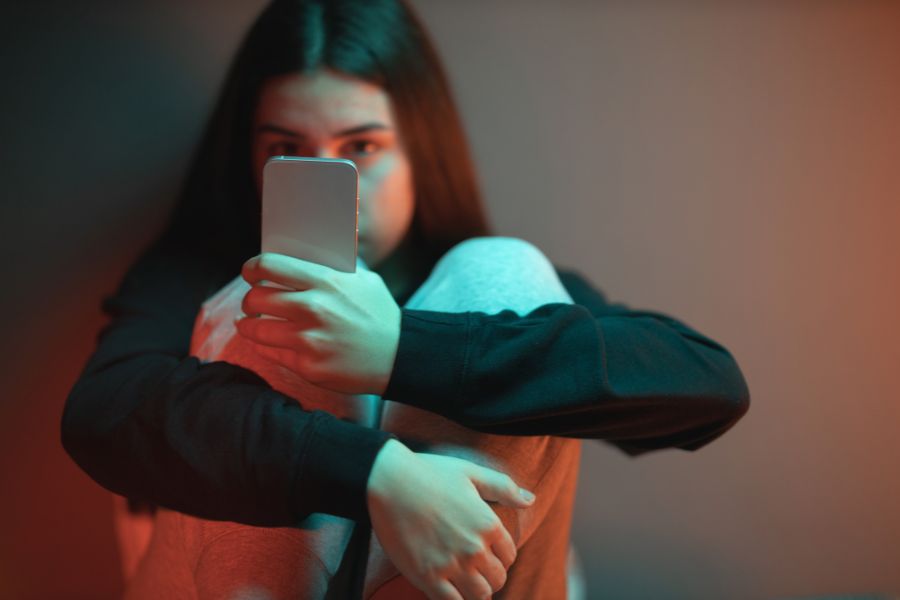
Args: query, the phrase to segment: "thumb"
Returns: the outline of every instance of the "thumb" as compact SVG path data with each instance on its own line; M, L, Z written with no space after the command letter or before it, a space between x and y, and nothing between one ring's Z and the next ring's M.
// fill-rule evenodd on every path
M486 501L497 502L505 506L516 508L525 508L531 506L535 499L535 495L529 491L519 487L508 475L485 467L478 466L470 472L469 477L481 497Z

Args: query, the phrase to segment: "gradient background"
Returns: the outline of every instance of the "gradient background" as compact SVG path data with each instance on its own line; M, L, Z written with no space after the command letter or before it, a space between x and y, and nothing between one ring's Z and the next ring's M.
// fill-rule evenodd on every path
M590 598L750 598L900 592L900 316L900 166L900 2L496 2L416 0L444 56L476 157L489 209L499 233L531 239L558 264L579 268L614 301L673 314L732 350L753 394L750 412L729 434L696 453L671 450L632 459L599 442L586 442L573 538L583 557ZM0 8L0 124L3 284L0 438L0 598L114 598L121 590L110 518L110 495L82 474L61 449L58 436L60 411L103 323L98 304L162 224L231 54L263 3L258 0L6 3Z

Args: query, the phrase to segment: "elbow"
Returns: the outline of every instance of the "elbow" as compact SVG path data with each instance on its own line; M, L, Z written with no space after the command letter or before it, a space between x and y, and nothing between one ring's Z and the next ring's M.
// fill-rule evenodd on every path
M733 422L737 422L749 411L750 405L750 395L749 388L741 376L741 385L740 390L729 397L730 414Z
M77 383L67 397L60 423L60 439L62 447L72 460L86 475L103 488L122 495L137 496L122 487L122 473L121 450L116 448L114 428L109 419L104 417L103 404L89 384L82 380Z
M698 396L703 396L703 403L708 407L711 420L717 423L726 423L729 427L738 421L748 412L750 405L750 391L746 380L737 361L729 350L721 344L693 331L685 337L691 341L689 345L696 360L694 364L696 368L694 384L699 385Z
M95 403L91 403L83 381L78 381L67 397L60 423L60 439L62 447L74 462L89 475L93 476L92 467L97 459L101 459L109 454L103 450L104 432L98 425L102 420L95 407Z
M633 457L652 451L670 448L693 452L707 446L731 429L749 411L750 397L748 385L736 362L727 352L719 352L715 361L707 360L703 371L692 371L689 380L700 385L689 392L678 396L660 396L663 402L672 408L668 413L658 413L661 420L653 436L645 439L618 440L614 442L622 451Z
M750 403L750 391L746 380L739 366L732 356L728 353L727 360L723 366L720 377L722 390L720 397L721 413L720 420L730 423L729 427L738 421L749 411Z
M716 353L716 360L707 363L704 390L694 397L693 424L677 436L678 440L674 446L683 450L695 451L706 446L733 428L750 409L750 391L746 380L737 363L730 353L723 351Z
M705 405L705 417L691 433L683 443L677 446L683 450L694 451L707 445L720 437L735 426L749 410L750 404L750 394L748 385L736 362L729 355L728 362L718 372L715 388L716 392L706 397L701 404Z
M78 393L78 383L69 393L66 400L60 423L60 442L66 452L77 464L82 465L81 458L85 449L90 447L93 433L86 425L86 420L82 415L80 397Z

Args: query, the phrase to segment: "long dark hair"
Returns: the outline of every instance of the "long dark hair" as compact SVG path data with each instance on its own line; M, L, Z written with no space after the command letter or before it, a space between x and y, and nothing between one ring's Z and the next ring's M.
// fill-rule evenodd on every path
M416 205L411 231L416 249L434 261L458 241L490 233L466 139L442 64L422 24L404 0L274 0L260 15L246 35L228 71L216 105L195 153L180 197L163 238L191 239L202 251L240 262L260 251L260 211L251 168L252 119L261 86L267 77L296 72L311 72L323 66L380 86L388 94L411 165Z

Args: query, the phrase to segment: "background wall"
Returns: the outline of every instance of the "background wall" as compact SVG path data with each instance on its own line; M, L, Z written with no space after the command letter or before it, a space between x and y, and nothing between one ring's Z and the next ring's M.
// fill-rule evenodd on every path
M761 598L900 592L899 344L900 334L900 193L900 4L889 2L518 2L417 1L446 61L476 155L490 211L500 233L533 240L557 263L579 268L613 300L673 314L733 351L751 385L752 409L733 431L699 452L665 451L632 459L599 442L585 443L574 538L584 560L590 598ZM262 4L259 0L4 3L0 17L0 111L3 285L0 436L0 598L114 598L120 590L107 494L78 470L61 449L57 432L63 401L94 345L101 296L112 290L140 249L158 232L233 49Z

